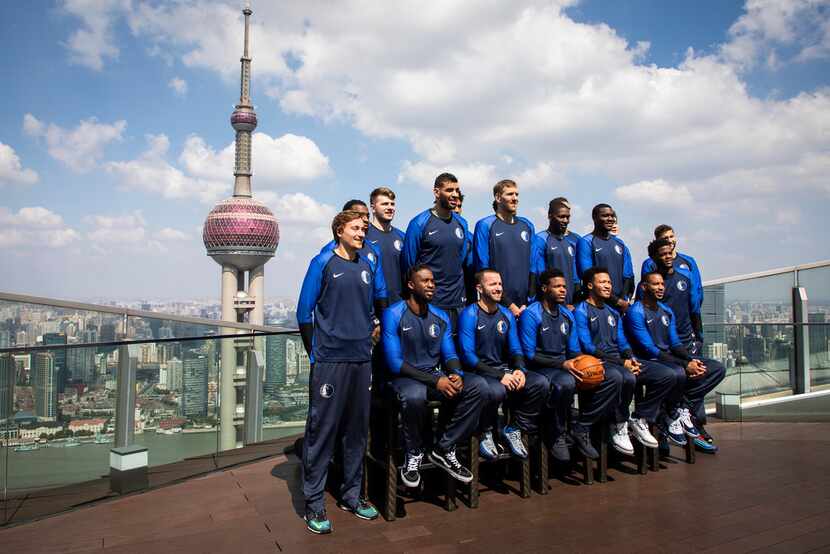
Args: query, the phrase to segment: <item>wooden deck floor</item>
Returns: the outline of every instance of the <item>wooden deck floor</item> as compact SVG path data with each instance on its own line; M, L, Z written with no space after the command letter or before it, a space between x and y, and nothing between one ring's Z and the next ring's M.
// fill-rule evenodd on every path
M573 552L830 552L830 424L744 424L712 424L709 429L718 437L722 452L714 456L699 455L697 465L667 462L667 470L640 476L611 469L612 482L589 486L554 479L549 495L522 499L512 493L484 492L479 510L462 507L450 514L430 503L409 503L406 517L393 522L364 522L336 509L333 499L327 499L335 533L322 537L308 534L297 512L302 504L298 483L299 469L295 457L279 456L148 492L108 501L43 520L0 530L3 552L156 552L267 553L278 552Z

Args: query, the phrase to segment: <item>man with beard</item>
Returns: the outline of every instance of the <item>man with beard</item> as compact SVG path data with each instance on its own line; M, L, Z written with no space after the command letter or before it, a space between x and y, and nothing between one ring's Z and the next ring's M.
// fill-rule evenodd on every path
M549 223L548 229L540 232L536 235L536 242L534 266L534 271L539 274L546 270L557 270L562 273L566 284L566 293L565 304L572 309L574 299L579 290L579 280L576 263L576 251L580 237L568 231L571 215L571 209L565 198L556 198L549 203L548 215Z
M380 187L373 190L370 195L370 203L373 216L366 234L366 240L371 246L379 251L381 263L388 294L390 305L401 299L401 290L402 286L400 257L403 247L404 233L391 224L396 212L396 193L387 187Z

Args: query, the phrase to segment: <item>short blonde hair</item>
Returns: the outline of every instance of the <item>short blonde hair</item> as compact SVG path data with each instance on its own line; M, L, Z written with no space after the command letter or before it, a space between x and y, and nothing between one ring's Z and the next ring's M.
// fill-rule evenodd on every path
M393 200L397 199L394 191L387 187L378 187L371 192L370 197L370 203L374 203L375 199L379 196L386 196Z

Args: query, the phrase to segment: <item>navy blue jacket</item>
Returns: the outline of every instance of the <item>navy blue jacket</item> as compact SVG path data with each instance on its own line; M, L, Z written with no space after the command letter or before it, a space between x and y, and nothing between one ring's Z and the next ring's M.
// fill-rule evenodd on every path
M615 363L621 363L622 359L631 357L631 349L624 332L620 314L606 303L601 309L584 300L574 307L574 315L581 351Z
M406 275L410 267L420 264L425 264L432 270L436 284L435 296L433 301L436 306L443 309L460 308L465 304L464 265L468 253L467 239L468 229L466 221L454 212L449 220L445 221L435 216L431 210L425 210L410 221L405 236L401 264L402 275Z
M607 268L611 278L613 296L624 299L630 292L625 290L625 280L630 280L633 287L634 274L632 262L629 249L620 238L612 235L607 240L595 236L591 233L583 236L579 242L577 250L577 268L580 279L585 272L592 267L598 266Z
M365 238L366 242L379 251L379 260L381 265L388 294L388 300L390 305L401 299L401 292L403 285L401 271L401 253L403 249L404 232L392 226L389 232L385 232L370 224Z
M466 307L460 314L458 323L459 345L462 362L466 367L484 375L500 379L504 373L511 370L520 369L524 371L525 367L515 319L508 309L500 305L494 314L490 314L481 309L477 303Z
M313 324L313 334L309 356L312 363L317 361L334 362L365 362L371 359L371 334L374 327L374 300L386 297L371 263L360 252L355 260L345 260L332 251L325 251L312 259L303 282L297 308L297 319L300 326Z
M539 275L544 271L550 269L557 269L563 272L567 286L566 304L571 304L573 300L573 295L579 283L579 275L576 262L579 236L574 240L570 234L560 237L545 230L536 235L536 241L534 261L534 272Z
M535 294L535 290L531 290L533 281L530 274L534 272L533 259L535 230L532 223L525 218L516 216L513 224L508 224L493 214L477 221L474 233L474 264L477 272L488 267L501 273L503 288L502 304L506 306L513 304L520 306L526 305L531 295Z
M697 263L692 256L678 252L673 265L675 270L684 271L688 273L694 286L695 292L694 298L696 303L693 307L693 313L700 313L703 297L703 288L701 274ZM646 258L643 262L641 268L641 282L644 275L657 270L657 264L650 258Z
M636 355L644 359L657 360L675 363L685 366L690 357L677 333L674 314L668 306L659 301L653 311L640 301L636 301L628 310L623 318L626 335L630 340Z
M564 361L580 354L580 345L573 315L564 305L558 305L556 311L552 313L547 311L540 300L529 305L521 314L519 320L519 330L520 340L525 358L531 367L550 367L561 368Z
M384 298L388 300L389 294L386 280L383 271L377 271L383 267L382 255L380 249L373 245L368 241L364 239L364 246L357 252L362 256L370 263L373 272L377 281L379 281L378 285L380 292L378 298ZM333 252L337 246L337 242L333 240L321 247L320 253L328 252Z

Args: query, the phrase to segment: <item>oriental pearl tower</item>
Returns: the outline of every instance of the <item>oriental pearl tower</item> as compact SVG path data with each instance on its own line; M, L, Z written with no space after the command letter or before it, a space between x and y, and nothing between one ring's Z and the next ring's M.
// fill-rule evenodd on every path
M246 315L250 324L264 325L264 266L274 255L279 242L279 229L275 216L264 204L252 198L251 185L251 145L252 133L257 125L257 117L250 99L251 59L249 55L249 29L252 10L247 5L242 11L244 18L244 50L241 59L241 86L239 102L231 115L230 122L236 133L235 148L234 190L232 197L221 201L211 210L203 226L203 239L208 255L221 265L221 316L224 321L244 322ZM245 355L252 345L249 339L223 339L221 347L220 423L220 446L222 450L234 448L242 441L242 399L245 382ZM222 334L233 334L233 330L225 329Z

